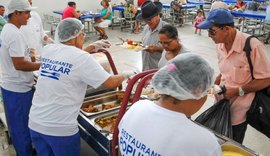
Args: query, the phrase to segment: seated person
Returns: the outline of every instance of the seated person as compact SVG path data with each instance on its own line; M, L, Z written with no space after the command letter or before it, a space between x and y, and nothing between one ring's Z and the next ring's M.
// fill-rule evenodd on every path
M119 132L118 138L119 142L119 149L122 155L149 155L145 149L149 149L151 154L152 155L175 156L181 155L184 156L193 156L197 155L204 156L221 156L221 148L215 136L208 130L196 124L189 119L188 118L199 110L207 99L207 95L206 91L212 86L214 79L214 70L203 58L195 54L190 53L186 53L177 56L169 62L154 75L151 83L154 88L160 95L159 101L141 100L133 104L123 117L118 126Z
M182 5L186 5L186 1L184 0L183 1L177 0L173 0L170 4L172 9L170 10L174 11L170 14L173 15L179 20L179 26L181 27L183 24L184 20L183 16L183 12L181 8Z
M247 2L246 6L246 10L257 11L259 7L259 3L257 3L257 0L253 0L248 2Z
M213 3L212 3L210 11L212 11L212 10L221 8L228 9L228 5L221 0L217 0Z
M96 31L100 33L100 38L98 39L108 39L108 37L106 33L105 28L109 26L111 24L112 20L112 11L108 2L109 1L103 0L101 2L102 7L103 5L103 10L102 8L101 13L102 17L98 18L95 18L95 23L94 27Z
M237 0L237 3L233 6L229 7L230 10L239 11L244 11L246 8L246 3L242 0Z
M141 25L140 22L136 20L136 16L138 15L138 8L131 3L129 3L128 0L125 6L124 16L126 20L130 20L135 21L134 29L134 33L140 33L141 29Z
M76 8L76 3L71 1L69 3L68 1L68 6L63 10L62 19L62 20L66 18L79 18L81 15L80 11L77 11Z

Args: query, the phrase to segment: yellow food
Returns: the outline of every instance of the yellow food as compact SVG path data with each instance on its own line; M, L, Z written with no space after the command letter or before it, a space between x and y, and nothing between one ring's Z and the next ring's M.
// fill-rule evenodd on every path
M225 156L243 156L245 155L232 151L222 151L222 155Z
M129 48L127 49L133 49L137 46L131 45L126 46Z

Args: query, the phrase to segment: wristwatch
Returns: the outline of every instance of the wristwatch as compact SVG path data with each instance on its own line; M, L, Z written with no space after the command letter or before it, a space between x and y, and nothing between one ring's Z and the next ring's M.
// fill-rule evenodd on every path
M243 96L245 93L243 89L241 88L243 87L240 87L238 88L239 96Z

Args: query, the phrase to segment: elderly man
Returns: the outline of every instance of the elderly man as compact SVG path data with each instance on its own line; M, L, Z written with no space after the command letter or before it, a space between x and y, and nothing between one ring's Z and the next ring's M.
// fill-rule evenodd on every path
M3 5L0 5L0 34L3 28L6 23L6 21L3 16L4 16L5 8Z
M146 47L142 52L142 60L143 66L142 71L153 69L157 69L159 60L160 60L163 49L163 48L159 43L159 38L158 34L160 30L166 23L167 22L162 21L160 17L160 13L162 9L162 3L158 2L155 2L148 1L144 2L141 8L141 13L137 15L137 20L141 21L145 21L147 24L144 29L142 33L143 34L142 41L143 45L147 46Z
M0 38L1 45L0 50L0 63L2 70L2 92L5 109L6 114L10 132L12 141L18 156L32 156L32 145L28 125L28 116L30 108L32 103L34 78L33 72L30 71L38 70L40 66L40 63L31 62L30 53L29 49L28 49L22 34L20 30L19 30L22 25L26 25L29 18L31 17L30 12L32 8L27 0L11 0L8 5L8 15L9 21L4 27L1 33Z
M215 80L215 84L220 85L225 85L227 89L226 93L224 93L223 97L218 97L229 99L231 103L231 117L233 128L233 139L238 142L242 144L244 138L247 126L246 117L246 113L249 109L255 95L255 92L264 88L270 85L270 62L267 56L266 52L266 48L258 39L254 38L250 39L250 44L252 49L251 54L251 58L253 65L254 70L253 73L255 78L253 81L252 79L246 54L243 50L248 35L244 33L237 30L234 25L233 17L230 12L224 9L218 9L211 11L207 19L199 25L199 28L204 29L208 29L208 33L210 38L217 44L218 61L220 70L220 73Z

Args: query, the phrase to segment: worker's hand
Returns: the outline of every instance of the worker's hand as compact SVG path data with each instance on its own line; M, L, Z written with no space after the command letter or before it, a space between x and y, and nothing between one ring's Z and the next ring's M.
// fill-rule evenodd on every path
M46 42L48 43L46 44L50 44L54 43L54 40L53 39L49 37Z
M51 44L54 43L54 40L51 38L47 36L49 35L45 35L43 39L47 44Z
M128 79L134 75L135 75L140 72L136 70L132 71L123 71L122 74L126 80L127 79Z
M97 41L92 43L91 45L95 47L95 49L104 48L109 48L111 45L109 41L107 40L105 40L101 39L103 40L99 40Z

